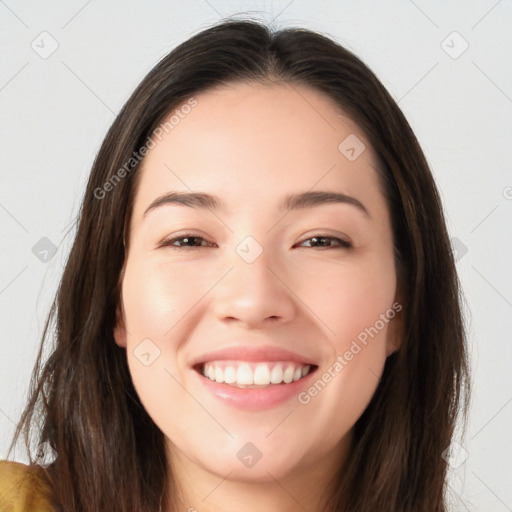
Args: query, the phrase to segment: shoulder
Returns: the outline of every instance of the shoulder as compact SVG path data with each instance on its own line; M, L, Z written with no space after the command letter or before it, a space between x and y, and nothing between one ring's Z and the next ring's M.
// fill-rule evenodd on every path
M27 510L42 512L52 512L53 508L51 504L51 493L48 485L44 477L44 471L41 466L35 465L29 466L22 463L4 460L0 460L0 510L7 512L23 512Z

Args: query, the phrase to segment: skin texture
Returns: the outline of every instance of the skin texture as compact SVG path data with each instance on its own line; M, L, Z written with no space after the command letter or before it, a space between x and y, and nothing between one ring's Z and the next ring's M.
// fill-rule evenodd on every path
M233 408L205 391L190 360L210 351L236 345L257 346L272 345L300 353L317 361L319 378L346 351L361 332L373 325L397 300L397 286L389 212L377 178L375 154L359 128L328 97L303 85L230 84L195 96L198 105L150 151L143 163L130 226L130 244L122 276L122 302L114 335L117 345L127 348L127 358L134 385L147 412L167 437L167 448L181 497L181 510L266 511L318 510L326 497L325 488L347 455L353 426L367 406L377 386L387 356L398 348L400 314L386 324L307 405L296 399L263 411L245 411ZM284 195L311 190L339 191L358 199L368 209L369 217L352 205L332 203L288 212L277 210ZM154 199L170 190L217 194L226 205L216 212L177 205L163 205L142 216ZM234 249L249 234L255 238L264 252L249 265ZM367 147L355 161L350 161L337 147L349 134L355 134ZM134 349L148 337L161 353L148 367L135 356ZM250 469L241 463L236 453L249 441L261 451L263 457ZM159 241L187 233L205 238L192 248L182 241L171 247L158 247ZM343 248L334 240L315 245L312 236L336 236L352 242L353 248Z

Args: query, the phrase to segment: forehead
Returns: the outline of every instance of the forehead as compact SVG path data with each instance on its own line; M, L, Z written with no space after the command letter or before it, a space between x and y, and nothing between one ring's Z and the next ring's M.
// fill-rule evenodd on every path
M357 124L344 113L331 98L310 87L293 84L272 85L237 83L219 87L194 95L194 107L185 109L178 105L165 120L174 120L148 153L141 166L134 208L134 219L140 218L146 206L158 195L171 190L186 191L207 191L225 199L227 213L252 207L276 204L284 195L309 190L334 190L352 195L372 203L374 209L384 205L379 189L376 168L377 164L372 148ZM355 161L342 152L345 140L356 141L358 151L365 148Z

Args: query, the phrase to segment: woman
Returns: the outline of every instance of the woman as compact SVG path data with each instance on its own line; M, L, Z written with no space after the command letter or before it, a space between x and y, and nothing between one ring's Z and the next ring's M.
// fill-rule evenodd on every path
M229 20L207 29L177 47L146 76L113 123L94 163L83 202L76 237L42 339L56 319L56 346L41 369L41 348L34 372L32 392L11 446L23 431L26 439L36 412L43 414L38 446L55 454L54 461L28 467L4 461L4 482L20 490L14 510L25 499L39 500L40 509L69 511L282 510L445 512L446 460L459 411L466 414L469 383L464 327L459 300L459 285L437 189L421 149L403 114L377 78L357 57L328 38L301 28L273 32L258 22ZM34 496L34 481L46 487Z

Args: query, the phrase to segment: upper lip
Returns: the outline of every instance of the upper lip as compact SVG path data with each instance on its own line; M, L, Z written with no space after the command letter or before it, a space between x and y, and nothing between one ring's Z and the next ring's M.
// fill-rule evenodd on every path
M192 361L191 366L200 365L210 361L223 360L258 361L291 361L303 364L316 365L311 358L279 347L267 345L258 347L238 346L233 346L203 354Z

